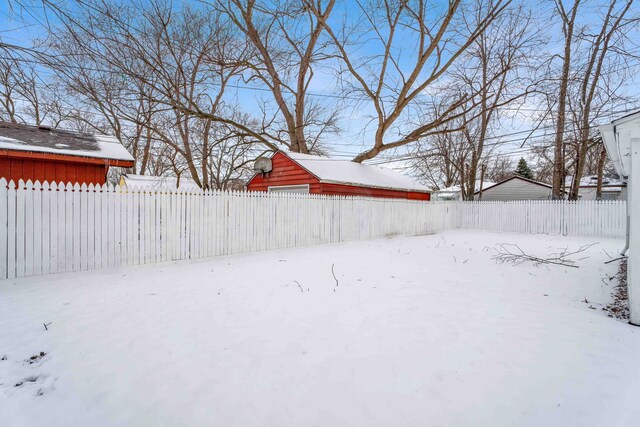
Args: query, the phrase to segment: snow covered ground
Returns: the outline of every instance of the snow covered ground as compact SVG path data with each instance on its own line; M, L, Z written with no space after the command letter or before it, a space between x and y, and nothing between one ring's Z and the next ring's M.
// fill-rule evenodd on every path
M602 307L610 302L617 263L603 264L621 248L622 241L457 231L435 235L357 242L176 263L30 278L0 283L0 426L377 426L632 426L640 420L640 329L608 317ZM563 248L599 242L580 255L579 268L500 264L491 259L491 247L503 242L516 243L528 253L544 256Z

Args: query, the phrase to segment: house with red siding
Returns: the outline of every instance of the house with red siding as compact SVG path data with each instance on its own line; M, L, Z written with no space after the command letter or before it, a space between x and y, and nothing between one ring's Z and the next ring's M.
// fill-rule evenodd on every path
M21 180L25 181L56 182L87 184L105 184L110 166L128 168L134 166L134 159L121 143L114 137L102 135L86 134L50 128L45 126L31 126L19 124L0 122L0 177L17 182Z
M247 191L308 193L314 194L395 198L429 201L431 190L417 182L412 178L394 171L364 164L313 155L279 151L266 161L267 168L257 172L249 181L247 185Z

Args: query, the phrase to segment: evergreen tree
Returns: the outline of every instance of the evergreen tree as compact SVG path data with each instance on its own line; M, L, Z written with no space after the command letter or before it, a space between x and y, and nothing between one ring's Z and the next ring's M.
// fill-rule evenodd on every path
M533 179L533 174L526 161L524 158L520 158L515 173L516 174L525 178L529 179Z

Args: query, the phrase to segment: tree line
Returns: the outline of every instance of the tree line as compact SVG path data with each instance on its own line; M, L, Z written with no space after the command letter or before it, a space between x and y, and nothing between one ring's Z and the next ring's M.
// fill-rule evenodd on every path
M272 150L284 149L302 153L333 154L338 150L354 162L380 163L397 161L436 189L460 184L463 198L471 199L481 179L498 179L514 172L517 158L527 156L535 178L553 184L553 198L579 198L579 181L585 174L598 174L600 183L608 170L606 156L596 125L635 105L633 85L640 55L636 40L640 17L631 0L546 0L538 4L509 0L386 0L343 2L335 0L213 0L175 4L169 0L71 0L10 0L14 15L37 26L39 35L30 46L16 46L0 33L0 120L114 134L136 158L135 173L187 176L204 188L239 188L250 174L252 160ZM344 124L354 120L362 125L362 133L357 139L345 136ZM511 137L505 135L510 122L529 129ZM565 189L565 180L575 183Z

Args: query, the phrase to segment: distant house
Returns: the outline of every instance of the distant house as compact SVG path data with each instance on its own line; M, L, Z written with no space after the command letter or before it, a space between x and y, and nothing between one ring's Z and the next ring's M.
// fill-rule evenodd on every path
M390 170L344 160L340 160L319 156L279 151L268 159L263 158L256 162L256 166L260 168L250 180L247 185L247 191L302 193L333 195L396 198L420 200L430 200L430 189L420 184L413 179L409 177Z
M133 174L122 174L119 183L120 187L160 190L173 190L177 189L186 191L189 190L199 190L200 188L194 180L181 176L179 180L177 177L169 177Z
M528 179L518 175L515 175L510 178L506 179L495 184L488 188L483 190L481 201L503 201L526 200L546 200L551 198L551 194L552 186L544 183ZM476 191L474 195L475 200L480 200L480 192Z
M462 200L461 187L457 185L432 192L432 200L437 201L447 201ZM494 182L488 181L484 181L482 186L484 190L496 184ZM480 183L476 181L475 191L477 192L480 188Z
M610 176L603 177L601 200L626 200L627 190L627 186L619 178ZM580 181L579 191L578 195L580 200L597 200L597 175L589 175L583 177ZM565 181L565 192L569 192L571 188L573 180L573 177L568 177Z
M134 166L134 159L116 138L110 136L87 134L35 126L0 122L0 176L10 180L39 181L87 184L105 184L110 166L128 168Z

